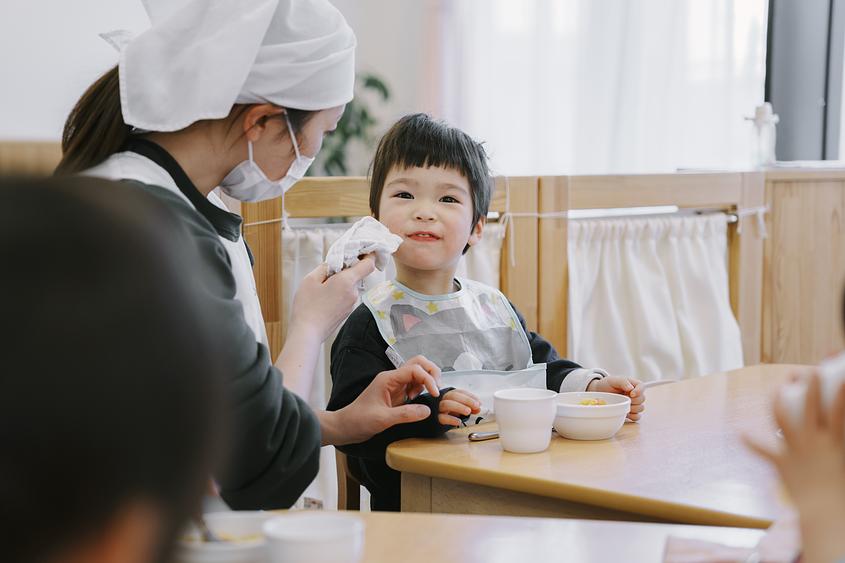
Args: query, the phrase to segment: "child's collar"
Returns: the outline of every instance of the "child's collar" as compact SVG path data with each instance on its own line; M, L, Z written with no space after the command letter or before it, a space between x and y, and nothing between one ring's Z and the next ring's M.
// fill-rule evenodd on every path
M400 290L419 300L426 301L439 301L451 299L461 296L465 292L466 284L461 281L458 277L454 277L453 282L459 287L456 291L444 294L432 295L423 294L409 288L394 278L391 283L393 284Z

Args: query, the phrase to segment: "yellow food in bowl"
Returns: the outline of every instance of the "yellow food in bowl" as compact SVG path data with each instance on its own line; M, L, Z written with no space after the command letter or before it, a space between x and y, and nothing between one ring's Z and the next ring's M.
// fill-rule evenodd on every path
M608 403L604 400L595 398L593 399L584 399L579 402L579 405L588 406L592 406L605 405Z
M228 542L237 543L245 543L259 541L263 539L263 535L259 533L255 534L243 535L237 536L233 534L219 533L218 535L220 539Z
M221 532L217 532L217 536L222 542L238 544L243 543L249 543L259 541L263 539L263 535L261 533L241 535L230 534ZM181 538L184 543L195 544L210 543L204 541L198 536L185 536Z

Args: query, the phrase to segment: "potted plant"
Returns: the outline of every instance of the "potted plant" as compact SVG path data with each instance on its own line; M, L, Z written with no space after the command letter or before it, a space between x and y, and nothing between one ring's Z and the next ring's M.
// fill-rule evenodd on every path
M335 131L325 137L322 148L316 161L309 170L308 175L317 176L345 176L350 174L349 149L356 143L361 145L370 154L375 146L375 129L378 123L368 103L374 99L378 102L387 102L390 97L390 92L384 81L379 77L370 73L361 73L356 76L355 97L346 107L345 111Z

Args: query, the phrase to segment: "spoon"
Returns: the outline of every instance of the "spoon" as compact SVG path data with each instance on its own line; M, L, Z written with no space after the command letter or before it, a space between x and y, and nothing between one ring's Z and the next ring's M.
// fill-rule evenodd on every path
M495 439L499 437L499 431L490 431L488 432L473 432L468 435L468 440L473 442L484 441L492 439ZM550 432L557 433L553 428Z
M218 536L209 528L202 515L195 516L194 522L200 532L201 537L203 542L221 542L225 541Z

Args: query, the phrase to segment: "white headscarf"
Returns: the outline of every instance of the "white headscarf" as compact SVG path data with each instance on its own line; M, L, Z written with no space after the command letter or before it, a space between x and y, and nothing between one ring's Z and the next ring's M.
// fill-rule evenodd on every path
M165 132L179 130L199 120L226 117L235 103L272 103L283 107L307 110L321 110L349 103L353 96L355 36L342 15L326 0L142 0L151 21L151 28L132 40L123 39L119 67L122 110L125 122L140 129Z

